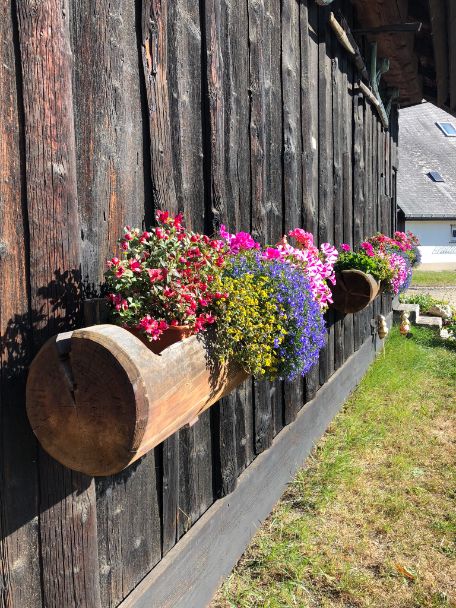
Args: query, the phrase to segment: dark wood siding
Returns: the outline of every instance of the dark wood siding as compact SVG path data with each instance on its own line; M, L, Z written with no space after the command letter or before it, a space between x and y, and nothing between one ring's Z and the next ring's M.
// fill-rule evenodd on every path
M252 230L256 237L272 244L288 229L300 225L314 234L317 241L356 244L377 229L390 233L394 229L397 158L397 111L393 109L390 132L384 131L373 108L356 87L357 73L326 22L330 11L311 0L199 0L143 0L138 2L97 0L4 1L0 10L0 286L1 377L0 402L0 608L116 608L216 500L234 490L240 473L263 451L354 351L370 338L372 316L391 311L391 300L385 296L358 316L327 313L328 339L316 368L301 382L247 382L204 414L194 426L183 429L120 475L94 480L65 469L40 450L26 422L24 392L27 364L48 336L82 325L81 302L99 292L107 256L114 251L124 224L150 226L157 208L183 211L188 226L211 233L223 222L233 230ZM353 18L350 2L341 0L330 5L332 10L341 9L351 24Z

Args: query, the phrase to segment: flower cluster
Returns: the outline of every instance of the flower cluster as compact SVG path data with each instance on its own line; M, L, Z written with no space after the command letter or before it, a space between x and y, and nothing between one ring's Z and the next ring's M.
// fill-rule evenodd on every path
M232 234L222 225L219 238L213 238L187 230L182 223L182 216L171 217L167 212L158 211L157 226L148 232L126 226L124 235L119 241L122 254L108 261L106 280L114 321L153 342L171 327L182 326L192 333L197 333L215 323L215 351L222 361L235 360L248 372L259 378L281 378L290 380L306 373L318 359L318 354L325 341L324 312L332 301L331 284L336 284L336 271L355 268L371 274L391 292L398 293L409 284L418 241L411 234L395 233L394 239L378 234L362 243L358 250L352 251L349 245L342 244L340 254L329 242L316 247L312 235L301 228L293 229L276 244L264 247L247 232Z
M389 283L389 291L396 295L403 292L409 287L412 277L412 268L409 257L407 256L405 252L394 252L387 254L387 256L393 275Z
M358 250L352 250L350 246L346 244L341 245L342 252L340 253L335 266L337 272L344 270L356 269L372 275L378 282L391 280L393 277L393 272L391 268L386 255L382 254L375 254L371 244L365 242L364 241Z
M313 235L300 228L288 231L288 235L283 237L275 247L267 247L262 250L262 258L269 260L279 260L300 269L308 278L313 296L324 312L332 301L332 293L328 284L328 280L335 284L335 278L334 265L338 255L337 250L328 243L323 243L319 250L314 244ZM256 250L261 250L260 244L255 241L250 234L243 232L229 234L223 224L220 229L220 235L225 241L233 255L243 251ZM295 239L297 244L295 248L288 243L287 236Z
M318 354L325 341L325 327L320 307L313 295L308 278L297 265L286 263L278 257L269 257L252 247L232 256L219 280L222 289L229 293L229 298L217 301L218 313L216 349L222 361L229 359L236 360L244 369L257 377L292 379L307 372L318 359Z
M111 304L115 322L127 328L138 331L150 340L157 340L168 327L184 325L191 328L196 333L215 322L214 302L224 296L214 287L216 278L220 273L225 262L226 248L222 241L186 230L182 223L182 216L171 217L167 212L157 212L158 226L150 231L143 231L126 226L124 235L119 241L122 252L121 259L114 257L107 262L106 282L109 290L108 299Z
M387 291L396 295L407 289L410 284L412 276L412 268L419 260L418 239L411 233L395 232L394 239L379 233L362 242L358 250L352 251L350 246L346 244L341 245L342 252L337 260L336 267L337 271L354 268L370 274L378 281L382 283L383 288Z
M419 240L418 237L408 230L406 233L399 231L395 231L393 239L383 234L379 233L367 240L374 248L377 251L388 253L392 252L405 254L408 258L412 267L418 265L421 259L421 255L418 248L419 244Z

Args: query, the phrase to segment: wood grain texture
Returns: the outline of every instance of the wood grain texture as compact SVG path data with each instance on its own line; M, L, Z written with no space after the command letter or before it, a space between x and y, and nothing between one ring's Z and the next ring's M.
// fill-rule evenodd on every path
M177 213L178 209L174 180L171 141L171 124L169 103L168 68L168 0L142 0L141 29L141 51L147 97L148 112L150 135L150 146L152 189L154 204L157 208Z
M134 4L124 0L112 5L103 0L75 0L70 3L71 15L70 30L74 63L73 78L78 200L81 241L81 274L85 289L90 294L98 292L106 267L104 262L116 252L118 239L125 224L140 226L145 222L149 227L152 222L152 202L150 178L149 124L147 113L143 117L142 83L144 76L138 61L138 51L136 45L136 14Z
M318 55L319 66L318 79L319 93L318 97L319 139L319 189L318 240L319 244L326 242L334 242L334 211L333 188L333 115L332 76L332 31L328 23L329 9L324 7L319 7L319 18ZM320 385L324 384L334 371L334 311L327 311L326 316L327 335L326 344L320 352L319 379Z
M69 11L66 3L49 0L38 4L27 1L16 5L21 58L23 94L27 207L30 242L30 286L34 345L39 347L46 337L61 329L71 328L80 321L80 234L77 201L76 160L72 87L72 58L69 33ZM40 544L42 564L42 593L45 606L101 606L96 539L95 494L93 481L80 478L81 491L69 494L75 479L72 473L49 459L42 452L39 459L40 477Z
M300 6L293 0L283 0L281 14L282 70L283 136L283 204L285 228L285 233L302 225L303 214L302 161L301 93ZM294 419L304 402L304 385L302 379L298 378L294 382L284 382L284 418L285 424L289 424ZM279 431L281 427L276 425L275 432Z
M236 365L222 366L212 359L209 348L196 335L166 348L159 356L153 353L137 338L129 332L114 325L99 325L56 336L46 343L32 363L27 382L27 411L31 425L41 444L56 459L72 469L91 475L109 475L119 472L158 445L196 417L245 379L248 375Z
M318 52L318 33L319 29L318 14L318 8L315 2L308 0L300 5L301 72L301 111L303 156L302 163L303 176L302 180L303 192L303 228L316 236L318 232L319 168L318 170L319 154L318 115L318 71L319 67ZM314 397L319 385L319 364L317 363L306 376L304 384L306 402Z
M342 159L343 171L343 216L342 239L343 242L353 246L353 91L354 67L349 57L344 54L341 67L343 73L342 80L342 131L343 153ZM346 359L354 352L353 329L353 315L346 315L343 320L344 328L344 358ZM350 1L345 0L342 7L347 21L352 22L352 7Z
M347 86L344 87L344 60L346 53L337 40L333 39L333 50L334 58L332 64L332 103L333 125L333 194L334 216L334 230L333 243L338 247L343 241L343 213L344 209L343 170L343 155L346 149L346 133L344 133L345 123L344 107L348 93ZM334 369L338 369L344 361L344 313L336 310L334 314Z
M0 607L5 608L31 608L41 604L40 573L38 538L38 495L37 446L25 417L25 379L27 366L30 359L29 340L30 336L29 295L27 284L28 247L27 236L27 215L24 207L25 195L21 93L21 72L14 21L9 3L5 2L0 5L0 421Z

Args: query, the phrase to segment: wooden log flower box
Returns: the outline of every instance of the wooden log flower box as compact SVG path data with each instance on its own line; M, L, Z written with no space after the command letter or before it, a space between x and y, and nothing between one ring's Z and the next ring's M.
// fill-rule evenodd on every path
M50 339L43 347L31 365L27 385L27 413L34 432L44 449L59 462L72 469L93 476L111 475L121 471L196 417L247 378L247 374L237 365L220 366L211 354L206 338L193 336L168 347L159 355L154 353L139 339L126 330L114 325L104 324L64 333Z
M368 306L377 296L380 290L380 284L372 275L356 269L351 269L341 271L336 273L336 284L331 286L333 301L333 307L340 312L347 314L359 312Z

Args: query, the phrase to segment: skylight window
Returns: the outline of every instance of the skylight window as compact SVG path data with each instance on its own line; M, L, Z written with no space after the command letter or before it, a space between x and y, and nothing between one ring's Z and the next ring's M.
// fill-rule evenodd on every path
M430 171L428 174L429 177L435 182L443 182L445 181L438 171Z
M456 127L454 124L447 122L437 122L436 124L447 137L456 137Z

